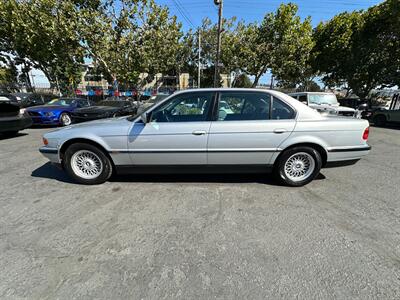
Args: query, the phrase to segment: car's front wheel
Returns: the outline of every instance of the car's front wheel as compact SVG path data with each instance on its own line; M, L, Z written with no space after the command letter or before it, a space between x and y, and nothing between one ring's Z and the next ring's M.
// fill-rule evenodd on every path
M287 185L296 187L305 185L312 181L319 173L322 166L322 161L320 153L313 148L305 146L300 146L289 149L282 153L275 167L275 171L277 176L281 182Z
M72 121L72 120L71 116L67 113L66 114L65 112L61 114L59 118L60 124L63 126L67 126L71 125Z
M108 180L112 174L112 164L107 155L97 147L90 144L80 143L76 143L68 147L65 153L64 166L68 174L76 181L83 184L99 184Z

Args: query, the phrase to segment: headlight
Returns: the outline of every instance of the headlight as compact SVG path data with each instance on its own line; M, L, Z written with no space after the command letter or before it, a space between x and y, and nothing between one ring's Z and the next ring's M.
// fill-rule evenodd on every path
M48 112L46 112L45 115L49 117L52 117L56 115L52 112L50 111Z

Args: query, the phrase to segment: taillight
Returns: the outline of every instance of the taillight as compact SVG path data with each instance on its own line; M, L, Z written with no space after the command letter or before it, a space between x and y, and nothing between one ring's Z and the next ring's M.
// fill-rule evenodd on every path
M48 140L45 138L43 138L43 143L46 147L48 144Z
M362 135L363 140L368 140L369 134L369 127L368 127L364 130L363 137Z

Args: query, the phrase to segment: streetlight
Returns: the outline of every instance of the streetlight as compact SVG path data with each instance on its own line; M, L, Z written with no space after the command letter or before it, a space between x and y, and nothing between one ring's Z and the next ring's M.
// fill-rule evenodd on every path
M221 41L222 21L223 1L224 0L214 0L214 4L218 6L219 7L218 14L218 24L217 41L218 39L217 46L216 61L215 65L214 80L214 87L218 87L219 85L219 65L220 57Z

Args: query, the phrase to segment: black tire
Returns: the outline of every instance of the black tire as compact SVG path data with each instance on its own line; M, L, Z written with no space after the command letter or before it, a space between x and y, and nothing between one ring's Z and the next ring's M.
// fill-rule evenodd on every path
M64 112L60 114L59 121L62 127L63 126L68 126L72 124L72 119L70 115L68 113Z
M113 166L109 157L101 150L97 147L90 144L82 143L77 143L69 146L66 151L64 157L63 161L63 165L68 174L77 182L82 184L91 185L104 183L106 181L111 177L113 170ZM78 173L74 170L72 159L77 152L81 152L86 150L93 153L100 159L102 165L102 169L99 173L97 177L88 179L83 177Z
M375 126L381 127L385 126L387 121L385 116L383 115L378 115L373 118L373 122Z
M17 136L18 132L19 131L7 131L9 132L5 132L4 131L3 136L9 138Z
M312 147L304 146L297 146L284 151L279 158L275 165L274 171L275 175L280 182L284 184L289 186L298 187L303 186L309 183L316 178L319 173L322 166L322 159L320 153ZM303 155L305 153L309 155L305 155L308 159L312 159L314 163L311 163L312 169L309 170L310 174L302 180L292 180L285 171L285 166L288 160L297 154Z

